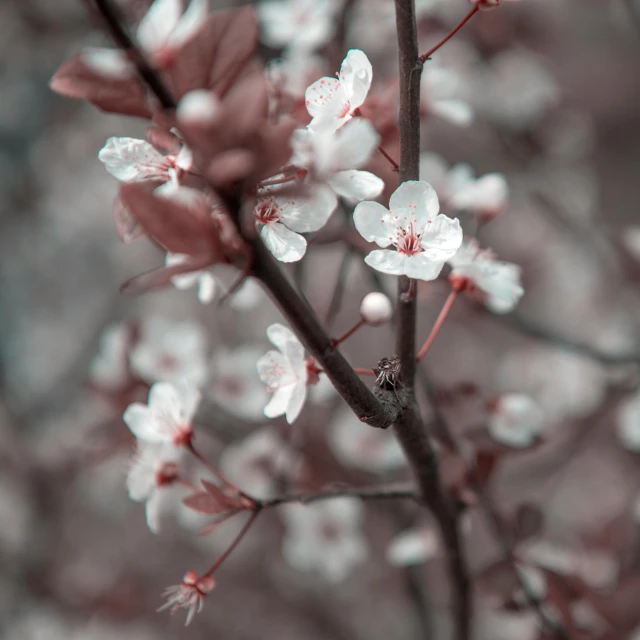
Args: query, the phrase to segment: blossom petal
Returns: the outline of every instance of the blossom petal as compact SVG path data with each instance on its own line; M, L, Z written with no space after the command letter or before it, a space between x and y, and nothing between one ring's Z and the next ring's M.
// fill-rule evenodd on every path
M129 182L147 180L168 180L168 166L163 155L147 142L139 139L124 137L110 137L97 156L109 173L122 182Z
M133 403L127 407L123 415L123 420L135 437L140 440L159 443L167 441L164 435L159 431L157 421L149 407L140 403Z
M110 78L121 79L131 77L135 75L135 68L127 58L123 51L118 49L96 48L90 47L82 50L80 58L89 69L106 78Z
M172 31L177 27L182 13L182 8L180 0L155 0L145 15L140 22L136 34L139 45L148 52L156 51L166 44Z
M444 265L445 260L436 260L430 259L424 252L410 256L406 256L404 266L404 272L408 277L428 281L433 280L438 277Z
M389 211L379 203L369 201L365 201L357 205L354 211L354 223L359 233L369 242L375 242L381 247L387 247L392 241L393 225L390 225L387 219Z
M312 192L309 198L299 198L281 203L280 210L280 217L283 223L292 231L298 233L315 232L324 226L337 206L337 199L335 193L327 187L317 187Z
M377 270L392 275L405 275L405 264L406 256L396 251L383 249L381 250L374 250L365 257L365 263Z
M261 228L259 232L261 238L265 245L276 259L285 262L294 262L299 260L305 255L307 244L305 238L291 230L281 223L269 223Z
M155 414L169 417L177 424L181 423L182 413L182 408L180 396L176 388L172 383L166 382L160 382L153 384L149 392L148 403L149 407Z
M474 115L473 110L469 104L461 100L453 99L447 99L443 100L435 100L430 105L431 111L436 115L453 125L463 127L469 126L473 120Z
M305 103L308 113L313 117L338 114L340 110L339 105L347 101L346 93L340 82L337 78L323 77L310 85L305 92Z
M338 172L329 179L328 183L334 190L340 196L353 198L360 201L367 200L375 198L381 194L384 188L384 181L368 171L350 170Z
M285 414L296 387L295 383L277 389L274 393L270 401L264 409L264 415L269 418L274 418Z
M372 66L365 53L358 49L350 49L343 61L340 71L340 81L344 84L346 92L350 105L350 110L352 111L361 106L365 100L371 85L372 79Z
M439 209L439 203L437 194L433 188L429 183L422 181L406 181L399 186L390 197L389 207L392 212L403 209L409 209L410 212L414 212L417 224L421 225L437 216Z
M286 419L289 424L293 424L299 415L306 399L307 393L307 385L304 381L293 386L291 394L287 405L286 414Z
M422 243L425 255L431 260L444 262L454 256L456 252L462 244L463 235L458 218L452 219L445 215L438 215L427 225L422 238Z
M327 137L333 140L333 144L329 145L332 157L328 159L332 164L335 170L356 169L364 165L369 159L379 143L380 137L371 123L363 118L355 118L334 134L329 132L317 134L318 142Z
M297 338L290 328L280 323L274 323L268 327L266 332L269 340L283 355L291 342L299 342Z
M191 384L185 379L178 379L172 383L178 397L180 408L180 416L181 422L190 422L195 414L199 404L201 396L200 392L195 385Z

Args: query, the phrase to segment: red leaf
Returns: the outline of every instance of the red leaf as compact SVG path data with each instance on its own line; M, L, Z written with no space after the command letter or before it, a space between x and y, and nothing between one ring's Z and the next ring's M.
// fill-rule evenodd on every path
M163 288L169 284L173 276L200 270L211 264L211 260L208 255L198 259L194 259L181 263L168 266L163 266L141 274L130 279L120 286L120 291L125 294L135 295Z
M116 78L99 74L88 66L83 60L82 53L76 55L62 65L50 81L50 89L62 95L73 98L86 100L103 111L146 118L151 118L151 112L147 105L145 90L136 77Z
M143 184L130 183L121 185L119 195L124 205L144 231L169 252L185 254L195 257L211 256L212 260L217 252L218 244L214 234L209 205L203 200L188 206L176 201L149 193Z
M200 492L191 495L183 499L182 501L184 505L200 513L211 515L215 515L223 511L219 506L218 502L205 492Z

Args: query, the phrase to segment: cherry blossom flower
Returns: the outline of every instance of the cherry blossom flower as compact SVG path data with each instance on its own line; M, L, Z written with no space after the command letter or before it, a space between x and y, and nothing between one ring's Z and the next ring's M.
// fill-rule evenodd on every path
M315 570L328 581L336 583L344 581L355 567L367 560L369 552L367 541L361 530L364 513L362 505L356 498L342 497L308 505L298 504L287 504L279 508L286 526L286 531L282 546L284 558L294 568L305 571Z
M208 0L191 0L187 9L183 14L181 0L154 0L140 23L136 32L136 40L141 48L160 69L169 65L179 47L187 41L196 31L208 14ZM130 76L137 72L124 51L99 48L88 48L83 51L82 58L87 66L108 78L118 78Z
M387 549L386 554L387 561L392 565L398 567L404 567L422 564L430 560L435 557L439 550L439 539L433 527L422 527L418 528L406 530L396 535L391 541Z
M203 385L207 375L207 365L205 355L206 337L204 331L200 325L186 321L174 323L158 317L152 317L143 324L141 338L131 352L130 359L132 370L144 380L151 383L157 381L168 381L180 378L185 379L197 386Z
M272 344L277 347L277 351L272 349L258 361L257 367L260 378L267 386L267 390L273 393L271 400L264 409L265 416L272 418L282 415L286 415L287 423L292 424L299 415L307 396L307 385L317 382L317 372L314 379L314 368L312 360L305 360L305 352L302 344L289 328L277 323L268 327L267 336Z
M512 393L499 397L492 408L488 423L488 431L494 439L508 446L522 448L530 446L540 436L544 422L544 415L539 405L530 397L524 394Z
M175 482L178 478L178 468L183 454L183 450L166 443L153 443L142 440L137 442L137 449L127 476L127 486L130 498L137 502L146 502L146 519L150 530L154 533L159 533L161 521L165 514L181 507L180 496L175 490Z
M281 439L273 429L267 427L256 431L238 443L230 445L223 451L220 461L221 470L227 478L249 495L259 499L266 499L276 496L280 479L285 478L294 480L300 471L300 461L294 450Z
M348 467L352 467L373 473L384 473L406 466L406 460L401 448L393 434L387 430L373 429L362 423L349 408L345 407L337 413L328 433L328 441L332 450L341 463Z
M520 281L520 267L514 264L495 260L493 253L489 250L480 250L476 239L470 239L462 244L454 256L449 260L452 270L449 279L453 286L471 293L479 294L485 305L494 312L501 314L513 311L524 291Z
M216 584L215 579L211 576L206 576L198 577L197 573L193 570L188 570L180 584L168 587L163 593L163 597L167 598L167 602L157 610L158 612L169 609L172 614L182 607L187 610L187 616L185 626L190 624L195 614L202 610L204 599L208 593L212 591Z
M110 137L97 156L108 172L121 182L135 182L150 181L167 182L179 172L188 172L192 165L192 155L187 145L182 145L178 152L164 155L148 142L144 140L125 137Z
M110 325L106 328L100 338L100 351L93 359L89 368L89 378L97 387L109 390L116 390L121 388L128 382L129 373L127 353L131 342L131 332L124 323Z
M332 190L325 187L316 187L311 189L309 196L284 197L278 196L272 191L263 192L254 210L256 224L263 242L275 258L283 262L294 262L300 260L306 252L307 242L301 233L317 231L325 225L337 205L337 199Z
M424 110L429 114L433 114L454 125L463 127L467 126L472 122L474 114L470 105L459 97L462 91L461 80L457 73L452 70L430 64L423 71L421 82L421 103Z
M300 129L295 131L292 137L292 145L294 149L292 164L307 169L313 179L320 183L327 183L338 195L356 200L373 199L380 195L385 183L371 172L357 170L367 162L379 143L379 137L370 122L361 118L353 120L336 132L324 129Z
M618 436L624 447L630 451L640 451L640 394L636 394L622 401L618 410L617 417Z
M308 87L305 94L305 103L312 120L308 127L313 129L324 128L335 131L341 127L353 117L355 111L364 103L372 81L372 66L364 52L357 49L350 49L342 63L338 78L325 77L318 80Z
M183 290L197 286L198 294L198 298L202 304L208 304L214 299L218 283L212 272L204 269L178 275L172 276L171 281L176 288ZM190 260L190 256L183 254L174 254L168 253L165 260L165 264L169 266L177 264L182 264Z
M214 353L210 369L211 377L207 386L211 397L217 405L230 414L244 420L252 422L262 421L264 417L264 408L269 400L269 394L259 377L256 368L256 363L262 354L260 347L246 345L235 349L221 348Z
M462 243L462 231L458 220L439 214L439 203L435 190L425 181L409 181L401 184L391 196L388 210L378 203L366 201L358 204L354 212L355 227L365 239L384 248L392 245L396 250L385 249L372 251L364 260L368 265L384 273L432 281L438 276L446 261L454 255Z
M123 415L123 420L137 439L150 443L165 444L171 444L176 447L189 445L193 437L193 430L191 422L199 404L200 394L196 388L184 380L179 380L172 383L160 382L153 385L150 389L147 405L137 402L128 406Z
M318 48L326 44L334 35L336 22L335 18L343 4L343 0L271 0L257 4L257 8L261 29L262 40L269 46L274 48L287 47L295 49L297 54L300 50L310 50Z

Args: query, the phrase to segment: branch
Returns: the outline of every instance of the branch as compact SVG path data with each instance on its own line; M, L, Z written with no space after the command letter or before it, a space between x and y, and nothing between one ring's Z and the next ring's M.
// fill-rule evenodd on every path
M474 6L455 28L450 32L440 41L425 53L420 56L419 59L423 64L427 60L462 28L479 10L480 4L478 1Z
M323 492L285 496L280 496L262 501L258 501L260 508L269 508L283 504L296 503L308 504L319 501L340 497L352 497L364 500L397 499L401 498L413 500L418 500L419 496L415 489L398 485L396 486L366 488L362 489L351 488L331 490Z

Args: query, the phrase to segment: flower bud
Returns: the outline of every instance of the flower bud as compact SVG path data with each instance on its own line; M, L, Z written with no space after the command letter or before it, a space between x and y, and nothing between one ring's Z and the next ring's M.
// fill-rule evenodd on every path
M219 102L215 95L211 92L206 90L194 90L187 93L180 101L178 105L176 114L179 122L183 124L204 127L211 126L215 122L219 109Z
M389 321L393 314L393 307L391 302L387 296L378 292L372 292L364 297L361 303L360 310L360 314L364 322L373 326L379 326Z

